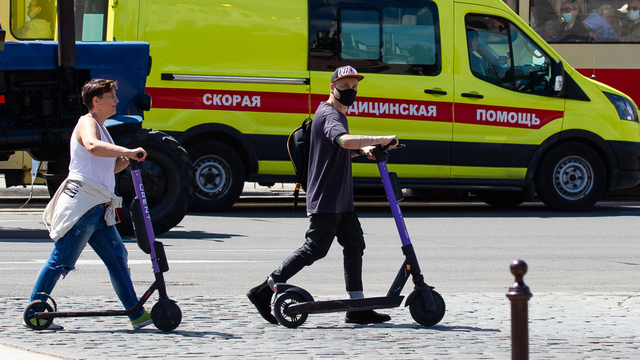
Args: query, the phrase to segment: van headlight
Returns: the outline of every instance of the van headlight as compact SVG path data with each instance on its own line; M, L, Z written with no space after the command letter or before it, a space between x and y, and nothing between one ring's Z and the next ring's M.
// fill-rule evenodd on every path
M629 100L621 96L605 92L603 92L616 109L618 113L620 119L630 121L639 122L638 117L638 113L633 103Z

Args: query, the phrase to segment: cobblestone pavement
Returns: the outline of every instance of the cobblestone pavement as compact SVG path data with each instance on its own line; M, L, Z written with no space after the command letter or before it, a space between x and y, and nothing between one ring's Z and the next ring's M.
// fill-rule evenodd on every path
M412 320L408 308L386 309L393 319L389 323L363 326L343 323L344 313L310 315L301 328L291 329L266 323L245 297L218 298L209 296L176 299L183 312L182 324L174 332L164 333L152 326L138 331L130 330L126 317L78 318L55 319L55 322L66 326L64 331L32 331L21 326L22 311L27 302L26 298L0 298L0 316L4 326L0 328L0 343L68 359L194 358L301 359L510 359L510 305L504 294L443 294L448 309L442 323L430 328L419 326ZM534 294L529 303L530 359L636 359L640 357L640 296L633 294ZM56 298L60 311L81 310L118 309L120 304L114 299L100 298L67 298Z

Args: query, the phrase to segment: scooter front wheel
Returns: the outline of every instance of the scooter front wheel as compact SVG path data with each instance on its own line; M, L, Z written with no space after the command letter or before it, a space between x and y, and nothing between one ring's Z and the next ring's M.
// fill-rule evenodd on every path
M160 301L156 303L153 307L151 311L151 317L154 324L158 329L162 331L167 332L171 331L177 328L181 322L182 316L181 310L174 300L169 300L168 303L169 308L168 310L169 314L165 314L165 309Z
M424 303L423 296L420 292L415 296L410 304L410 312L413 319L420 324L426 326L433 326L440 322L444 317L446 310L446 306L443 298L438 292L431 290L435 306L434 311L428 311Z
M288 307L293 304L298 303L305 302L306 300L303 295L296 292L285 292L277 297L274 306L274 315L280 325L290 328L297 328L305 322L308 316L306 313L300 314L288 314Z
M30 328L34 330L43 330L48 328L53 322L53 318L48 318L36 319L33 313L40 312L52 312L54 311L52 306L46 302L39 300L35 300L28 304L23 313L23 319L26 325Z

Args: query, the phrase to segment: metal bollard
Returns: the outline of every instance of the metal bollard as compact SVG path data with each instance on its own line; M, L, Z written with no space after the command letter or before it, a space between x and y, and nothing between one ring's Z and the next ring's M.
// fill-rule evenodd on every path
M512 360L529 360L528 329L528 301L532 296L528 286L524 285L523 277L527 271L527 264L522 260L514 260L510 266L510 271L515 277L515 283L509 288L509 292L506 295L509 299L511 303L511 328L512 350Z

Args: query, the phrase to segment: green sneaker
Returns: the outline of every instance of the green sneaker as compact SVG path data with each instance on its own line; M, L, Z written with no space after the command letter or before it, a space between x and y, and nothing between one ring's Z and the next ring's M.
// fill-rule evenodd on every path
M152 323L151 314L149 311L145 310L143 314L139 317L136 319L131 321L131 323L134 329L140 329Z

